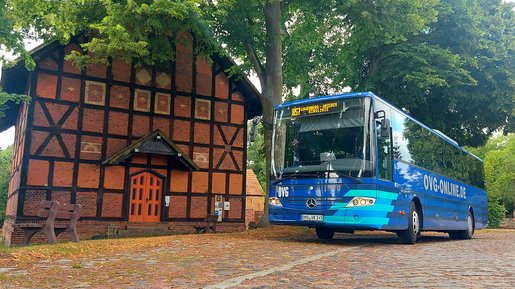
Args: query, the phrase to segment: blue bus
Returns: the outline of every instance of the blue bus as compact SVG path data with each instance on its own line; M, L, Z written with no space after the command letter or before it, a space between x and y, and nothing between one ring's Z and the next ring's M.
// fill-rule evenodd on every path
M402 243L415 244L422 231L432 231L447 232L451 239L470 239L476 230L487 227L488 217L482 160L460 147L458 143L437 130L431 129L371 92L333 95L290 102L275 106L269 199L269 219L272 224L295 225L314 227L319 239L332 239L335 232L352 233L356 230L383 230L397 233Z

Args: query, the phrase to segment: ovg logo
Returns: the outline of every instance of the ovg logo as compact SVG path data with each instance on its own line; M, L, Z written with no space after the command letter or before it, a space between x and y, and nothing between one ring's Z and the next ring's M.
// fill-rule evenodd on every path
M288 197L289 195L288 187L278 187L277 190L277 197Z

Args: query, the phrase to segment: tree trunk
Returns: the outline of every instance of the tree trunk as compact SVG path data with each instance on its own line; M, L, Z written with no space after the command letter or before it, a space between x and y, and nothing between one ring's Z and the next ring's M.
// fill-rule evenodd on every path
M270 172L272 141L272 134L271 125L273 121L273 110L274 106L280 103L282 98L282 53L281 30L281 4L279 0L268 0L265 5L265 15L266 33L267 37L266 42L266 62L264 72L264 76L260 77L260 81L262 89L262 96L261 98L263 110L264 132L264 140L266 160L266 173L267 181L265 191L265 206L264 215L259 225L264 226L269 225L268 212L268 197Z

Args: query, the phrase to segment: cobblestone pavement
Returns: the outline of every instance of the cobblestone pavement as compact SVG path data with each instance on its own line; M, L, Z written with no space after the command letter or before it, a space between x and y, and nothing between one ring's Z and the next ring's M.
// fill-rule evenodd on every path
M110 240L84 241L78 244L60 244L56 246L35 246L0 250L0 288L243 288L515 288L515 230L485 230L477 232L472 240L450 241L446 234L425 233L417 245L401 245L394 234L378 232L361 232L355 235L337 234L334 241L320 242L310 228L276 227L231 234L188 235ZM91 253L91 246L98 246L98 252ZM80 253L88 248L87 254Z

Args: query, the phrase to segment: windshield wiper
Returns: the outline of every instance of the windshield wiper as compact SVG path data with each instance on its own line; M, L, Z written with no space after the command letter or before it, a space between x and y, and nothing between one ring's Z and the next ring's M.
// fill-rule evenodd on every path
M334 172L338 174L338 177L342 177L353 180L354 181L357 183L362 183L362 180L358 178L344 173L346 171L342 170L336 170L332 169L334 170L326 170L325 172L329 173Z
M291 179L297 177L316 177L320 176L316 173L292 173L281 178L277 179L272 182L273 185L275 185L283 181L284 180Z

